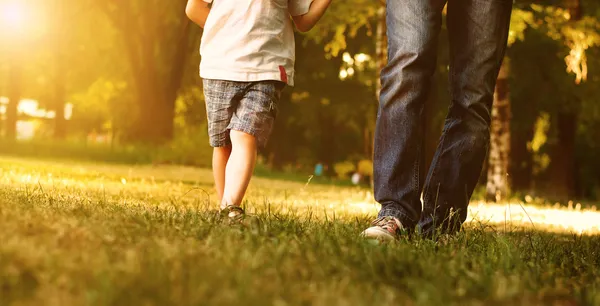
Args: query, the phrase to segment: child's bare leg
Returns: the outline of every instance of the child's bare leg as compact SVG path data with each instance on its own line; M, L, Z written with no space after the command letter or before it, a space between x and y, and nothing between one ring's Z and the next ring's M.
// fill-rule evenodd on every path
M257 142L255 137L243 132L231 130L230 135L232 145L232 149L230 157L226 167L224 195L221 204L221 209L229 205L240 206L252 175L255 166L257 153Z
M225 147L215 147L213 151L212 167L215 184L215 188L217 193L218 203L222 202L225 184L226 170L226 166L230 156L231 152L231 146L227 146Z

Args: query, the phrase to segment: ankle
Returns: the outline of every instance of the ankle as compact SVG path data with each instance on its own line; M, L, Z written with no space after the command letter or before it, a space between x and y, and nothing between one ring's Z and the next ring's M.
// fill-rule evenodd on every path
M229 200L225 200L225 199L221 201L220 206L220 210L223 210L229 207L241 207L241 203L237 203L236 205L236 202Z

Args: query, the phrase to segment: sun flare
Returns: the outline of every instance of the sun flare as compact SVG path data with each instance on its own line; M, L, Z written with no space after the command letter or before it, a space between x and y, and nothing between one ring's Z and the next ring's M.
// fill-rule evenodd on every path
M0 16L3 26L11 30L20 30L24 27L25 23L25 9L22 4L16 1L5 3L0 3Z

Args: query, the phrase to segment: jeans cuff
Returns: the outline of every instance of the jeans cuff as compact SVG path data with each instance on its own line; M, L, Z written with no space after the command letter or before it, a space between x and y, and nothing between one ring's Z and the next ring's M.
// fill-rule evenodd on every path
M414 229L416 225L417 221L415 221L406 214L401 208L393 206L395 204L382 204L382 208L379 213L377 217L385 217L389 216L397 218L402 224L405 229L410 230Z

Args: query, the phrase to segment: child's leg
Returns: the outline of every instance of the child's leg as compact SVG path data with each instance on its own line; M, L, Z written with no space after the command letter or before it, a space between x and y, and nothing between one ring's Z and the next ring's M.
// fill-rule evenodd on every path
M241 206L242 202L256 163L257 149L260 146L264 147L271 133L277 111L277 104L285 84L277 81L248 82L228 127L230 131L229 138L232 145L232 151L226 167L224 195L221 204L221 208L231 205L236 206Z
M245 86L243 84L221 80L203 79L203 85L208 123L208 132L210 145L214 147L212 163L214 181L219 205L223 197L226 173L226 167L231 151L231 143L229 137L230 132L228 126L241 97L240 93L244 90Z
M224 147L215 147L213 151L213 156L212 163L213 173L218 200L218 203L221 203L223 198L225 184L226 172L226 167L232 150L231 146L226 146Z
M241 206L242 201L252 175L255 166L257 153L257 141L255 137L241 131L231 130L230 137L232 144L231 154L225 170L225 185L223 197L221 203L221 208L231 205L237 206Z

